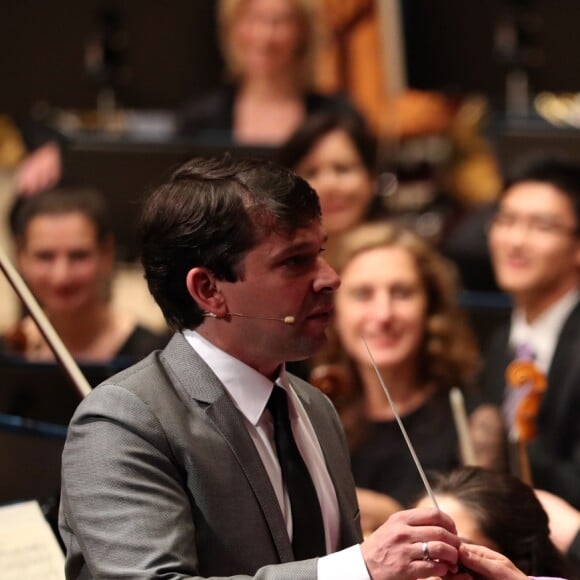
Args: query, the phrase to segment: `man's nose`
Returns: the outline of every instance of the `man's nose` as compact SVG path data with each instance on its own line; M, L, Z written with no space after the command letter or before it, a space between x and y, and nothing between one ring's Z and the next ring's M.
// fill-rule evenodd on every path
M321 292L328 291L333 292L337 290L340 285L340 278L334 269L323 257L319 257L319 270L313 286L315 292Z

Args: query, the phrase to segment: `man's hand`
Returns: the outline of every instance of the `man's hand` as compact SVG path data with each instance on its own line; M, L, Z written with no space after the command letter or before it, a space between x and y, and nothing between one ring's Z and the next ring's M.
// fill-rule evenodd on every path
M421 508L398 512L392 516L361 544L362 554L372 580L412 580L434 576L443 577L450 572L457 573L458 551L460 544L453 521L445 514L433 508Z
M528 580L528 576L522 572L506 557L488 548L481 546L469 544L461 544L459 551L460 561L472 573L472 577L481 580ZM455 576L450 576L453 580L457 580Z

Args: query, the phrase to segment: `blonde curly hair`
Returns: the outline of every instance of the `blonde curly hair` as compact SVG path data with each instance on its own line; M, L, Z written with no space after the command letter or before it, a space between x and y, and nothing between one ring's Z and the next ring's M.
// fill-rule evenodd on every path
M440 387L449 388L456 385L464 387L473 383L479 364L478 351L475 338L457 301L458 282L453 266L423 239L411 230L403 228L393 223L382 222L362 225L341 237L336 258L334 265L339 274L344 270L354 257L364 252L382 247L395 246L406 249L413 257L425 289L427 297L427 317L424 336L419 358L421 362L420 375L425 382L433 382ZM345 359L345 354L341 353L340 338L336 336L328 342L327 362L339 362L339 358Z

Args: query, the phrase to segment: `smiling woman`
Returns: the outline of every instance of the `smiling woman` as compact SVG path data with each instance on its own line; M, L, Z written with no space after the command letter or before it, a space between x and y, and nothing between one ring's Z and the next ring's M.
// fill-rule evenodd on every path
M477 353L474 340L456 303L456 287L450 266L428 244L412 232L387 223L364 225L345 235L341 242L337 266L342 282L336 296L334 340L330 341L328 351L321 356L323 365L313 370L313 382L329 369L342 368L342 380L350 385L353 395L341 412L351 447L353 472L359 491L363 528L372 529L392 511L409 502L421 488L421 482L403 441L391 409L378 381L361 338L365 338L402 417L421 462L427 470L449 470L459 464L457 441L447 392L451 386L469 387L477 367Z
M360 118L345 112L326 112L311 116L301 125L279 152L279 160L306 180L318 193L321 205L323 225L329 237L327 246L329 262L335 263L339 237L364 222L384 219L387 213L378 191L375 169L377 146L376 141Z
M320 110L354 110L353 106L341 95L323 95L312 90L310 69L314 44L318 36L315 29L320 21L316 16L317 3L311 0L221 0L218 4L218 18L219 34L230 83L186 105L181 114L181 132L221 141L247 145L276 146L284 142L306 117Z
M109 303L110 287L114 261L114 243L104 202L97 192L84 189L66 190L49 190L26 201L20 208L15 219L15 231L19 265L22 275L73 356L85 362L107 362L119 356L128 357L132 360L162 346L165 339L136 324L135 320L123 312L114 311ZM48 360L52 358L52 351L31 319L25 316L9 334L6 340L8 346L32 360Z

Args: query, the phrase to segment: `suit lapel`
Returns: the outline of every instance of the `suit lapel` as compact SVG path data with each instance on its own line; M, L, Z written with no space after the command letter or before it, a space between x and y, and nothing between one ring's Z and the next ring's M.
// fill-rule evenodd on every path
M578 353L577 349L580 329L580 301L571 312L563 326L558 339L548 374L549 384L558 384L560 374L566 374L570 363Z
M570 376L570 370L580 351L580 301L574 308L564 324L560 333L548 373L548 388L542 402L542 409L553 405L557 407L568 404L568 397L563 397L563 392ZM572 388L576 388L575 384Z
M292 548L288 535L285 522L269 478L253 442L244 424L240 414L226 394L205 410L208 418L222 435L245 474L247 479L253 490L257 501L260 505L282 562L289 562L294 560Z
M210 424L219 432L246 476L267 523L281 562L294 561L293 553L285 522L269 478L253 442L243 422L242 417L222 384L209 367L190 346L181 334L176 333L162 354L172 381L185 395L191 405L200 405L205 408L205 414Z
M485 375L484 381L485 395L492 402L501 407L505 395L506 383L505 372L507 367L514 357L514 353L509 345L509 324L504 324L493 336L486 354Z

